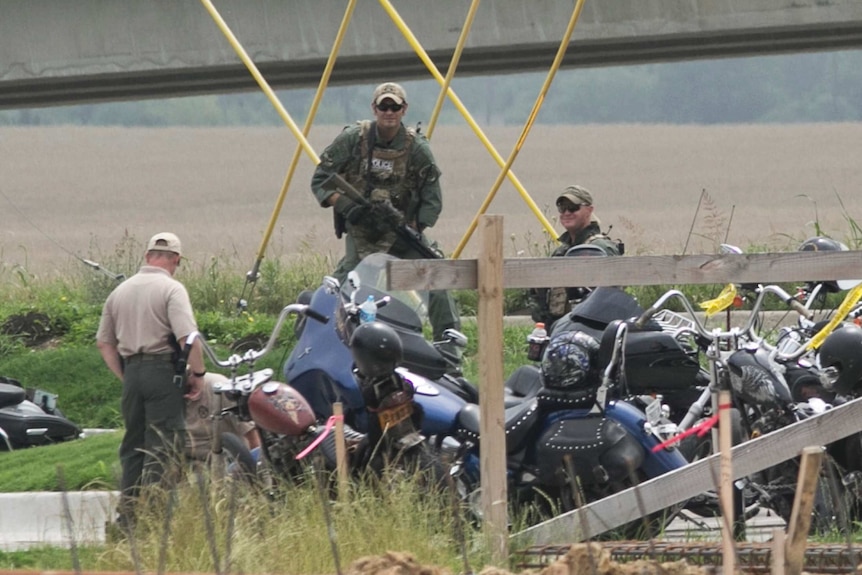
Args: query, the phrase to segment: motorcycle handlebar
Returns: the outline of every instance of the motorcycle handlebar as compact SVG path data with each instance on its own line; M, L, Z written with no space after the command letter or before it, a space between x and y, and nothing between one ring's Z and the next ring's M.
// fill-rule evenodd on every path
M241 365L245 364L252 366L256 360L268 354L276 344L277 338L288 316L293 315L303 315L311 318L321 323L327 323L329 318L313 310L306 304L295 303L284 307L280 313L271 334L264 347L259 350L252 349L248 350L242 355L234 354L223 360L218 358L215 352L202 335L198 334L204 353L217 366L234 370Z
M649 320L653 318L671 299L679 299L681 303L693 320L693 329L699 335L707 339L734 337L742 333L747 333L754 340L759 341L760 339L754 332L757 316L760 312L767 293L771 293L777 296L793 310L810 320L814 313L779 286L775 285L766 285L759 288L747 322L742 329L727 331L708 331L698 318L688 298L679 290L670 290L664 294L650 307L641 314L635 321L635 326L642 329Z

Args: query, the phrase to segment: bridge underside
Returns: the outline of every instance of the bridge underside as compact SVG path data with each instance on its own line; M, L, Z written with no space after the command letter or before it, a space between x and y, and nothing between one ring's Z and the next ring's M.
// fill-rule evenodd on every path
M0 109L247 91L258 87L205 11L166 5L166 11L184 10L170 26L165 20L143 19L141 5L126 4L134 0L114 0L128 8L120 20L109 20L111 14L92 14L65 21L72 29L52 37L51 22L62 21L60 3L69 1L31 3L15 2L23 13L0 24ZM587 2L562 67L590 67L859 48L862 44L862 0L819 2L768 0L769 8L696 8L688 14L673 3L648 0L616 0L617 10L610 11L599 2ZM552 61L572 7L536 0L532 14L524 15L521 0L499 0L478 15L458 68L458 76L501 74L546 70ZM315 0L326 5L327 24L305 22L295 31L281 30L273 35L270 20L279 20L274 4L265 0L228 3L228 14L239 21L248 51L271 86L275 88L317 87L340 19L335 0ZM429 78L429 72L386 15L374 4L375 17L357 11L331 79L332 84L366 83L384 78L414 79ZM411 1L403 12L404 21L424 23L428 4L453 6L434 14L436 33L426 24L415 32L434 38L424 46L439 69L445 73L460 31L466 3L450 0L424 4ZM191 22L197 29L179 44L172 35ZM32 50L34 27L46 47ZM112 26L128 31L129 38L104 32ZM153 37L149 52L140 48L147 36ZM102 35L84 42L75 34ZM302 7L313 0L294 0ZM78 0L79 7L93 3L87 0ZM95 28L85 28L94 18Z

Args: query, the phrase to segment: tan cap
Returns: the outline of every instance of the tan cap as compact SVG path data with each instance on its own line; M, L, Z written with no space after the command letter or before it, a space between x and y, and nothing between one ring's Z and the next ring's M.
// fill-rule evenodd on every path
M406 93L402 86L396 83L391 82L387 82L377 86L374 91L372 101L375 105L379 104L386 98L392 99L397 104L401 104L406 103Z
M588 190L578 185L569 185L558 197L555 203L559 204L561 200L565 199L577 205L593 206L592 196Z
M178 237L172 233L164 232L154 235L149 241L147 247L147 251L163 251L176 253L177 255L181 255L181 243Z

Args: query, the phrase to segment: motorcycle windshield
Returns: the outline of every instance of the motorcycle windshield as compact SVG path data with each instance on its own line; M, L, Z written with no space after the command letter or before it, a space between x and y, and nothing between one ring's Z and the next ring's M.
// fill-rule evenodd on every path
M426 322L428 315L427 310L428 292L416 290L387 290L387 262L392 261L398 261L396 257L383 253L374 253L364 258L354 270L359 280L359 289L355 290L349 279L341 287L342 296L348 301L352 298L354 302L360 303L369 295L374 295L376 300L386 295L392 297L392 302L379 308L377 312L378 318L384 321L398 325L413 327L418 325L420 330L422 325Z

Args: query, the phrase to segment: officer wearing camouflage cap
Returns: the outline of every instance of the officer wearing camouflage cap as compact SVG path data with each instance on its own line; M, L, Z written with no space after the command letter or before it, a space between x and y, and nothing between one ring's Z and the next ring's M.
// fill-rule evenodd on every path
M402 123L408 107L405 89L397 83L386 82L376 86L370 102L374 120L365 120L346 127L323 152L311 182L311 190L322 207L332 207L334 211L336 236L340 238L346 233L345 254L332 275L343 283L349 271L355 268L363 258L372 253L383 252L404 259L423 259L422 255L399 238L389 223L382 221L378 211L370 207L385 203L389 213L398 214L401 221L420 233L435 224L442 210L442 195L439 180L441 174L426 138ZM440 339L444 330L450 328L460 329L460 320L453 300L446 291L430 292L429 315L435 339ZM371 206L361 205L346 195L323 185L332 174L340 174L368 199ZM436 245L428 242L423 235L423 240L436 250Z
M555 202L559 215L560 223L567 230L557 238L560 245L552 252L551 257L564 256L574 246L589 245L598 247L605 255L612 256L621 255L619 244L601 231L601 221L594 215L593 196L587 189L579 185L569 185L557 197ZM532 316L535 321L545 323L549 331L552 323L570 311L570 299L565 288L538 288L530 292L532 303Z

